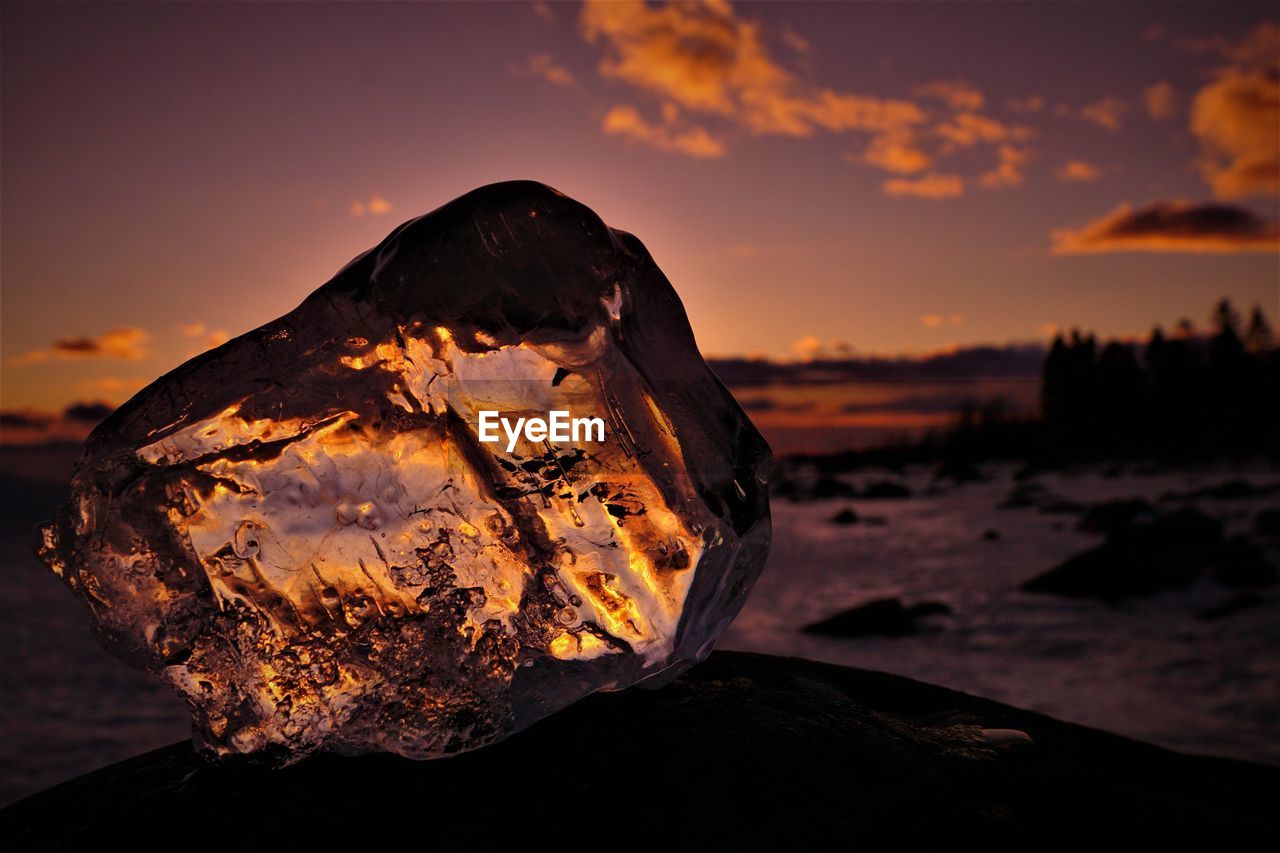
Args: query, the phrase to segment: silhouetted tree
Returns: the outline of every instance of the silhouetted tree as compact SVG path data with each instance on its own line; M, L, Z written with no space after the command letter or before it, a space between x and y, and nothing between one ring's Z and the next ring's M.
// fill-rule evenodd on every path
M1248 326L1244 339L1246 349L1255 355L1267 353L1275 348L1275 338L1271 327L1260 305L1255 305L1252 309Z

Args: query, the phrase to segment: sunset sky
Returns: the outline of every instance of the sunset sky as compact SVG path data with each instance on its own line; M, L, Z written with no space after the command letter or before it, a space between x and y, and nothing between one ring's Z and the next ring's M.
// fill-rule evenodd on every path
M1087 326L1104 335L1135 335L1187 315L1201 324L1219 296L1280 315L1277 191L1280 179L1280 30L1275 4L1035 3L714 3L666 7L653 4L5 4L3 8L3 409L57 411L75 401L119 402L187 357L282 314L395 226L483 183L526 177L551 184L643 240L682 296L704 354L793 358L845 353L925 353L959 345L1043 340L1053 327Z

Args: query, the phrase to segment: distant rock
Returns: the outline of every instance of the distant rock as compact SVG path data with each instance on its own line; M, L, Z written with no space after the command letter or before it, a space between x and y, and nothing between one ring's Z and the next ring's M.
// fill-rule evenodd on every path
M812 490L812 497L819 500L838 498L848 498L856 496L856 489L850 484L838 479L830 477L823 477L815 481Z
M845 508L836 514L832 519L832 523L839 525L850 525L855 524L859 521L859 517L855 510L851 508Z
M1162 501L1179 500L1196 500L1200 499L1233 500L1258 498L1280 493L1280 481L1258 485L1243 479L1234 479L1214 485L1184 492L1167 492L1160 497Z
M1269 561L1264 550L1245 536L1235 536L1230 539L1221 550L1216 558L1213 575L1215 580L1224 586L1235 589L1271 586L1276 584L1280 577L1275 566Z
M1254 521L1254 530L1261 535L1269 537L1280 537L1280 509L1267 509L1258 513Z
M871 482L860 492L860 497L864 499L895 499L908 498L912 496L911 490L904 484L898 481L884 479Z
M1047 514L1073 514L1082 512L1086 509L1085 505L1077 501L1064 498L1047 498L1039 502L1039 512Z
M1045 492L1043 485L1033 481L1018 482L997 508L1007 509L1020 508L1035 506Z
M806 626L802 629L804 633L828 636L853 637L881 636L900 637L918 633L921 627L920 620L930 615L951 615L952 609L944 603L931 601L923 602L907 607L898 598L886 598L872 601L839 613L821 621Z
M1111 535L1131 526L1140 519L1150 520L1155 510L1148 501L1140 498L1130 498L1106 501L1093 505L1087 509L1077 523L1076 527L1078 531Z
M1163 515L1150 522L1119 529L1101 545L1076 555L1057 567L1026 582L1022 587L1025 591L1099 599L1110 602L1188 587L1207 570L1223 546L1223 529L1219 522L1189 507Z
M1203 621L1216 621L1242 611L1254 608L1264 603L1266 599L1257 593L1247 592L1236 595L1224 603L1203 610L1198 613L1198 618Z
M942 462L934 472L933 476L934 480L950 480L958 484L964 483L987 482L990 478L970 462L956 459L949 459Z

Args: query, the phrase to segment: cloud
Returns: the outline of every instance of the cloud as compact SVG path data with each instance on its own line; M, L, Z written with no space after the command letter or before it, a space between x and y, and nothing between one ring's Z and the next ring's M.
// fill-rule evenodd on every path
M988 189L994 189L1021 185L1025 179L1021 168L1031 159L1031 152L1026 149L1003 143L998 150L998 163L994 168L981 175L978 180L979 185Z
M53 416L46 413L32 410L0 410L0 426L9 429L32 430L42 431L47 429L54 420Z
M1174 116L1176 96L1175 91L1170 83L1162 81L1147 88L1144 93L1144 100L1147 113L1149 117L1155 120L1164 120Z
M971 112L961 112L940 123L934 130L937 135L958 148L969 148L981 143L1002 143L1010 141L1024 141L1035 135L1033 131L1025 126L1009 125L990 117Z
M602 121L602 129L608 135L621 136L647 145L661 151L676 152L700 159L715 159L723 156L727 152L724 143L712 135L705 127L699 125L679 126L676 108L664 109L662 120L658 123L649 123L633 105L617 105L610 109Z
M149 379L141 376L123 377L109 375L79 382L77 386L79 390L87 394L106 397L110 400L120 400L132 395L149 383Z
M550 54L543 53L532 55L524 65L513 65L509 67L509 72L518 77L531 78L540 78L554 85L567 88L573 88L577 86L577 81L569 70L555 61Z
M209 329L203 321L180 325L180 330L185 337L192 338L203 338L203 342L206 348L219 346L231 338L225 329Z
M981 109L985 102L983 93L964 80L938 80L917 87L912 94L922 98L933 98L941 101L953 110L975 111Z
M964 324L964 316L960 314L941 315L943 314L928 313L920 316L920 324L928 328L958 327Z
M811 49L809 41L790 29L785 29L782 35L783 41L794 51L799 54L807 55Z
M625 83L692 112L720 116L753 134L809 137L819 130L882 132L924 122L924 113L910 101L877 98L813 85L772 57L764 44L759 25L739 18L727 2L675 3L655 8L640 0L590 0L584 5L580 20L582 34L589 43L603 47L604 55L598 66L603 77Z
M1037 113L1043 111L1047 105L1045 99L1041 96L1028 96L1023 98L1010 98L1005 101L1005 107L1012 112L1021 113Z
M553 20L553 14L549 4L540 0L532 4L532 11L540 18L548 22Z
M1052 254L1059 255L1116 252L1158 252L1231 253L1257 251L1275 251L1280 249L1280 226L1277 222L1264 220L1246 208L1215 203L1158 202L1135 210L1125 205L1077 230L1059 229L1052 233Z
M95 358L128 360L135 361L146 358L150 353L148 346L151 335L144 330L134 327L119 327L107 331L98 337L88 336L67 337L56 339L48 349L31 351L10 360L11 365L26 365L46 362L52 359Z
M917 146L910 133L886 133L873 138L862 155L846 155L846 159L856 163L865 163L885 171L897 174L914 174L925 170L932 166L934 161L932 157Z
M812 335L806 335L796 341L793 345L793 350L802 360L809 361L816 359L824 353L825 349L825 343L819 338Z
M105 419L116 407L108 402L100 401L92 402L76 402L66 408L63 413L63 418L68 421L95 425Z
M1280 84L1280 25L1263 24L1239 43L1222 47L1221 51L1234 63L1218 70L1215 79L1197 92L1192 101L1190 125L1192 133L1201 141L1200 167L1206 181L1219 199L1237 199L1255 195L1270 196L1280 195Z
M1092 182L1098 180L1102 175L1102 169L1085 161L1073 160L1064 164L1054 171L1055 177L1059 182L1069 183Z
M358 218L368 215L375 216L389 214L393 209L391 204L385 197L374 195L364 201L357 200L351 202L349 209L351 216Z
M1082 107L1079 112L1080 117L1087 121L1110 131L1117 131L1121 128L1123 119L1129 108L1123 100L1113 97L1107 97Z
M902 178L886 180L882 185L884 193L891 197L913 197L937 200L962 196L965 188L963 179L960 175L948 174L930 173L915 179Z

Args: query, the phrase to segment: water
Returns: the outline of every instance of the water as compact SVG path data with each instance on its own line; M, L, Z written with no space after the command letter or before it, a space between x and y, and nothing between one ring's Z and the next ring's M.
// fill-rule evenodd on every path
M1280 764L1280 596L1264 590L1262 604L1215 621L1198 619L1198 612L1231 599L1234 594L1205 579L1189 590L1116 605L1020 592L1019 584L1100 540L1074 530L1076 514L1045 514L1035 508L997 509L1012 484L1011 468L1001 468L991 483L964 485L937 496L885 501L774 502L775 537L769 565L739 618L721 641L720 647L788 655L893 672L1182 750ZM938 630L904 638L843 639L804 635L798 629L850 606L891 595L908 605L925 600L946 602L955 614L927 621ZM1213 471L1105 479L1097 473L1044 476L1040 481L1052 494L1085 502L1140 496L1153 500L1164 493L1216 484L1241 472ZM1199 501L1198 508L1224 520L1229 534L1248 530L1258 509L1280 503L1275 495L1268 500ZM884 525L832 525L830 517L847 505L861 516L882 516ZM904 478L918 493L929 485L928 474L918 470ZM998 530L999 540L983 541L983 531ZM1267 483L1276 477L1245 474L1245 478Z

